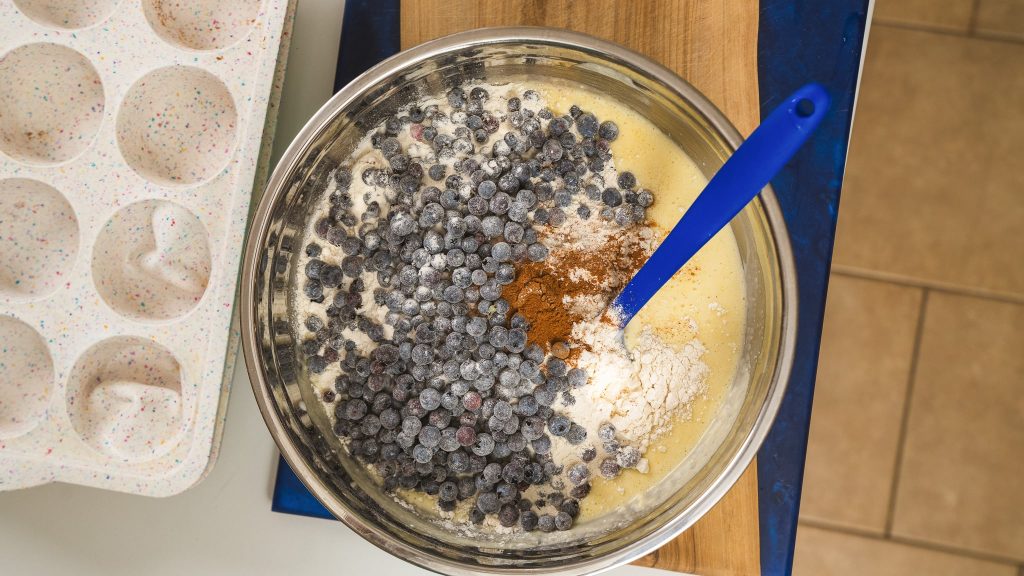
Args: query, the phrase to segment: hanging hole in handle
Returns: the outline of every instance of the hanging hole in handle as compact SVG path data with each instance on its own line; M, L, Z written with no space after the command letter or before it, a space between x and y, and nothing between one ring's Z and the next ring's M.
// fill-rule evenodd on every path
M802 98L797 101L795 109L797 115L802 118L807 118L812 116L815 112L816 108L814 102L811 100L806 98Z

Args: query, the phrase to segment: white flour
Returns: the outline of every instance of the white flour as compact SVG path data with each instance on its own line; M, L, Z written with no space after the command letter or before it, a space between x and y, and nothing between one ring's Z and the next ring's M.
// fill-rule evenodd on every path
M652 440L671 427L674 418L690 416L690 402L705 391L709 368L701 359L706 350L699 340L693 339L678 350L666 344L648 327L643 328L629 350L623 343L621 330L606 321L577 322L572 331L573 339L590 347L580 355L578 366L588 371L590 383L572 392L577 398L575 405L565 408L567 415L594 435L602 423L609 422L615 426L618 436L644 453Z

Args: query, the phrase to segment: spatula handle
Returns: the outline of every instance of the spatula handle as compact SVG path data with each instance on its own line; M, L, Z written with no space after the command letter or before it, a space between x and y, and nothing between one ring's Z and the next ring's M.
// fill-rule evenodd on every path
M823 86L813 83L801 87L775 109L723 165L654 253L612 303L624 326L680 268L762 190L804 143L821 121L829 105L829 98Z

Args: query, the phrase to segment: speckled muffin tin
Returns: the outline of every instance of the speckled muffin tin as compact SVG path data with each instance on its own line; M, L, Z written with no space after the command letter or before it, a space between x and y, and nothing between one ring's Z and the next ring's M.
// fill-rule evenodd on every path
M180 493L200 480L216 457L236 339L231 328L240 254L254 181L268 148L261 146L280 81L279 58L294 5L291 0L0 0L0 491L59 481L154 496Z

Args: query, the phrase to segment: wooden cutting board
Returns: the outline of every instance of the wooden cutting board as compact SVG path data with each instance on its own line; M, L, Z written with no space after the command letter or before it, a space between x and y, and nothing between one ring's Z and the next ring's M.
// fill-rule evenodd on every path
M745 136L760 123L756 59L757 48L758 0L403 0L401 4L401 49L459 31L481 27L519 25L546 26L571 29L620 43L667 66L707 95ZM760 574L756 470L754 462L727 495L691 529L657 551L636 562L640 565L709 576L728 575L746 576Z

